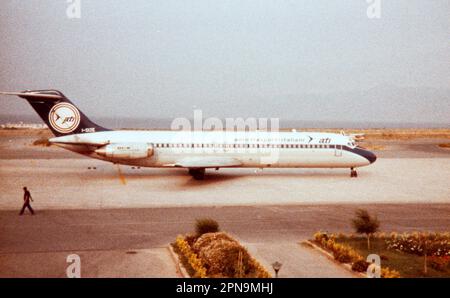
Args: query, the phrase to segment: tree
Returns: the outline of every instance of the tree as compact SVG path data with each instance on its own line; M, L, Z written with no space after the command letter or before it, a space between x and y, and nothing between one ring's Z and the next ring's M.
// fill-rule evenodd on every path
M423 250L424 262L424 274L427 275L428 271L427 257L428 251L428 234L424 233L421 233L419 236L419 240L421 244Z
M201 237L200 236L206 233L215 233L220 231L218 222L213 219L209 218L199 218L201 219L196 219L195 229L196 229L197 236Z
M367 210L362 209L358 209L356 212L356 217L352 220L352 224L358 234L366 234L367 238L367 244L369 251L370 249L370 238L372 234L378 231L380 224L377 218L378 217L373 217L369 214Z

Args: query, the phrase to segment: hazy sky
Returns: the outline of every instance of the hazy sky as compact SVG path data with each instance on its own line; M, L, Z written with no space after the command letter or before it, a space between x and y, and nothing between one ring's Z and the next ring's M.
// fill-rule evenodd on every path
M46 89L51 88L60 89L89 115L96 117L163 117L192 116L193 107L203 109L207 116L239 116L248 117L258 115L293 117L292 110L301 107L301 103L277 105L277 100L310 93L323 94L366 90L377 86L428 87L444 90L450 90L450 0L381 0L381 19L369 19L366 12L368 5L366 0L293 0L217 1L81 0L81 19L70 19L66 16L67 0L1 0L0 5L0 90ZM31 114L32 110L23 100L0 97L0 114L13 113ZM330 95L329 108L337 104ZM434 119L433 108L426 117ZM436 107L436 112L442 113L442 107ZM315 116L320 119L320 108ZM417 117L422 113L418 108ZM342 116L337 112L336 119Z

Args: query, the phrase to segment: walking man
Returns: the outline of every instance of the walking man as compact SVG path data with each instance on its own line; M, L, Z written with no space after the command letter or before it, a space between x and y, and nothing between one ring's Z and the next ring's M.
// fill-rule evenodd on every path
M28 208L32 215L34 215L34 211L31 206L30 204L30 200L33 201L33 200L30 193L27 189L27 187L23 187L24 193L24 202L23 206L19 215L23 215L25 208Z

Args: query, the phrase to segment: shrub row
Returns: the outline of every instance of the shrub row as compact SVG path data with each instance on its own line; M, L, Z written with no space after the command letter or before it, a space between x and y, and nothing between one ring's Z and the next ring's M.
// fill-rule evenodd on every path
M364 258L359 254L350 246L342 244L336 242L336 236L332 234L330 236L326 233L321 232L317 232L314 236L314 240L317 244L331 252L336 260L342 263L350 263L352 266L352 270L358 272L367 272L367 270L371 263L366 262ZM399 272L390 269L386 267L381 269L381 278L399 278L400 276ZM341 234L337 237L342 238L346 237Z
M185 240L183 236L179 235L176 239L175 245L184 258L186 259L189 265L192 269L194 273L192 277L200 278L204 278L208 276L206 274L206 270L204 267L202 262L198 257L191 249L189 245Z
M324 248L332 252L333 255L336 260L342 263L353 263L360 260L363 260L363 257L361 256L349 246L344 244L336 243L334 235L329 236L328 234L319 232L314 235L314 240Z

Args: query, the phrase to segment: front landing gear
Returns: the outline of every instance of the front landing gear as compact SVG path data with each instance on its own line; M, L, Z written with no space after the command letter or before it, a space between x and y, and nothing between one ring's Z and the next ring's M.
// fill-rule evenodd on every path
M351 172L350 177L353 178L357 178L358 176L357 171L353 168L351 168Z
M203 168L199 168L201 169L189 169L189 174L196 180L203 180L204 178L205 173L205 169Z

